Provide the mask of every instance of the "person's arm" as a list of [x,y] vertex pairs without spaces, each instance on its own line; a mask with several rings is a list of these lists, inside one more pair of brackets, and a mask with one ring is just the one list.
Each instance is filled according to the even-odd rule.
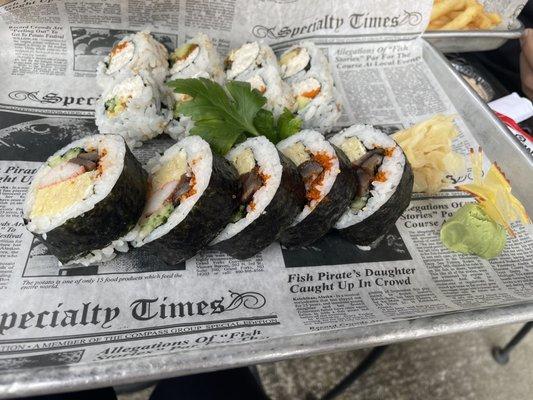
[[522,88],[522,90],[529,99],[533,100],[533,29],[526,29],[523,35],[520,39],[521,46],[520,63],[520,73]]

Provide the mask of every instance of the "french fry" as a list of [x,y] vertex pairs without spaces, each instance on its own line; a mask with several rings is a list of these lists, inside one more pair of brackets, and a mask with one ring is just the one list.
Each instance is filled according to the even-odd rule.
[[442,30],[460,30],[466,28],[468,24],[470,24],[478,13],[482,11],[482,6],[478,4],[479,5],[473,6],[469,6],[464,12],[442,27]]
[[433,30],[462,30],[466,29],[473,30],[482,29],[486,30],[498,25],[503,21],[499,14],[486,12],[483,5],[477,0],[435,0],[428,29]]
[[451,19],[445,16],[444,16],[432,21],[431,20],[430,26],[433,26],[439,28],[451,21]]
[[474,19],[474,25],[479,29],[490,29],[492,26],[492,22],[490,18],[484,13],[479,13]]
[[459,10],[461,11],[453,11],[448,14],[450,20],[455,18],[459,16],[463,11],[464,13],[464,10]]
[[451,11],[455,11],[460,10],[464,8],[467,0],[447,0],[439,3],[435,3],[432,11],[430,20],[435,20],[451,12]]
[[427,29],[430,30],[438,30],[445,24],[437,24],[431,23],[429,24]]
[[486,15],[491,21],[494,27],[495,26],[501,24],[502,20],[501,16],[497,13],[487,13]]

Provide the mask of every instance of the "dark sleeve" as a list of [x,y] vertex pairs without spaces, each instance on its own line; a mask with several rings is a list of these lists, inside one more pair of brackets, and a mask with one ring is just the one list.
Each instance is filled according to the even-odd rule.
[[[491,51],[475,53],[471,55],[480,63],[510,92],[514,91],[524,95],[521,91],[521,85],[519,67],[520,44],[518,40],[510,40],[498,49]],[[526,28],[533,28],[533,1],[528,1],[518,18],[523,23]]]

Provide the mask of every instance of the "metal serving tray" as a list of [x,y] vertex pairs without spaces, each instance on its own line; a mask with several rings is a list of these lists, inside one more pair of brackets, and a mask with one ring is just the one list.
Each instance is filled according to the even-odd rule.
[[[120,361],[105,361],[79,365],[26,370],[0,374],[0,397],[31,395],[99,387],[159,379],[214,370],[273,361],[302,356],[361,348],[414,339],[483,328],[492,326],[533,320],[533,302],[516,305],[455,313],[380,324],[371,326],[305,334],[240,345],[233,345],[216,349],[187,351],[180,354],[160,355]],[[462,117],[488,155],[500,163],[513,182],[528,182],[533,172],[533,162],[516,139],[451,67],[445,57],[424,41],[423,56]],[[533,214],[533,185],[516,185],[516,192],[529,212]]]
[[423,38],[429,42],[444,53],[463,52],[484,51],[497,49],[510,39],[518,39],[522,34],[524,30],[524,26],[518,19],[509,30],[487,30],[465,31],[427,31],[423,33]]

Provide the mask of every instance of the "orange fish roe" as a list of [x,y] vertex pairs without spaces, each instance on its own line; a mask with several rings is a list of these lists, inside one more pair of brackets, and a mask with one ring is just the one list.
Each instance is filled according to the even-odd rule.
[[270,175],[264,173],[260,171],[258,171],[260,176],[263,183],[264,185],[268,180],[269,178],[270,180]]
[[384,182],[386,181],[388,177],[387,178],[387,173],[382,171],[377,171],[379,172],[375,175],[374,180],[380,182]]
[[374,147],[377,149],[382,149],[384,152],[384,156],[389,157],[391,157],[393,155],[395,148],[396,147],[383,148],[379,146]]
[[325,152],[318,152],[313,155],[313,160],[319,163],[324,169],[312,182],[308,185],[309,187],[306,193],[306,197],[310,202],[314,200],[316,201],[321,200],[322,194],[318,187],[322,185],[326,172],[330,170],[333,165],[333,157]]
[[98,178],[102,173],[103,175],[103,167],[101,162],[100,162],[107,154],[107,149],[103,148],[99,153],[99,158],[97,166],[98,175],[97,173]]
[[318,152],[314,154],[313,155],[313,159],[317,162],[322,165],[322,166],[325,170],[329,170],[333,165],[334,161],[334,158],[327,153],[325,152]]
[[313,99],[315,97],[320,93],[321,89],[319,86],[318,88],[302,93],[301,96]]
[[[321,196],[322,195],[320,190],[319,190],[314,186],[307,191],[306,196],[306,197],[310,202],[314,200],[320,200]],[[315,184],[316,180],[312,183]]]
[[112,48],[111,53],[110,51],[111,56],[114,56],[123,49],[127,46],[128,42],[126,41],[119,43]]
[[393,147],[391,148],[386,148],[384,149],[385,153],[386,158],[387,157],[391,157],[393,155],[395,148]]

